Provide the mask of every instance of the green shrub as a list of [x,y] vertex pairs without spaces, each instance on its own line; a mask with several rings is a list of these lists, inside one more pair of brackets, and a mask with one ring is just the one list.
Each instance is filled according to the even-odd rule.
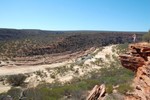
[[73,98],[78,98],[78,99],[80,98],[82,94],[81,94],[85,87],[84,88],[85,83],[84,83],[80,82],[82,83],[73,84],[57,85],[58,86],[50,84],[48,85],[49,84],[45,85],[45,84],[38,86],[39,87],[29,89],[25,91],[26,95],[27,96],[29,100],[31,99],[32,100],[59,100],[59,99],[64,97],[64,96],[68,97],[73,96]]
[[0,100],[11,100],[7,98],[9,97],[10,98],[13,98],[13,100],[19,100],[20,95],[21,91],[21,89],[19,88],[13,88],[15,87],[11,88],[7,93],[1,93],[0,96]]
[[119,93],[125,94],[129,91],[132,91],[133,89],[130,85],[129,83],[123,83],[125,84],[120,84],[118,88],[117,89]]
[[109,85],[106,85],[106,93],[111,94],[113,91],[113,86],[111,84],[107,84]]
[[26,95],[29,100],[55,100],[59,98],[60,97],[56,94],[57,95],[55,99],[53,98],[56,96],[51,96],[51,91],[50,93],[51,90],[49,88],[45,87],[37,87],[35,88],[31,88],[25,91]]
[[99,65],[103,63],[103,59],[101,58],[97,58],[95,62],[94,63],[94,64]]
[[142,41],[150,42],[150,29],[149,32],[143,35],[142,39],[144,40]]
[[19,88],[12,88],[6,93],[9,95],[14,99],[12,100],[19,100],[20,95],[21,91],[21,89]]
[[19,86],[23,84],[25,79],[26,79],[26,76],[23,74],[16,74],[18,75],[14,75],[8,76],[7,81],[7,82],[13,86]]
[[107,54],[104,56],[108,59],[110,59],[111,56],[108,54]]
[[53,73],[49,76],[54,79],[56,78],[56,74],[54,73]]
[[43,72],[40,70],[38,71],[36,71],[35,74],[42,77],[43,76]]
[[121,84],[125,82],[131,81],[133,79],[134,73],[131,71],[125,68],[121,67],[121,68],[112,67],[110,68],[102,68],[101,70],[101,74],[100,72],[101,76],[99,77],[100,83],[103,83],[107,85],[108,84],[114,85]]
[[127,43],[123,43],[125,44],[120,44],[116,46],[116,48],[118,52],[117,53],[119,54],[127,52],[127,51],[129,44]]

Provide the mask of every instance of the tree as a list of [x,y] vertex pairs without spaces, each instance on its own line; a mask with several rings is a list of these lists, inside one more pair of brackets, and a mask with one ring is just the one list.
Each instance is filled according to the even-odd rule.
[[142,39],[144,40],[142,41],[150,42],[150,29],[149,32],[143,35]]

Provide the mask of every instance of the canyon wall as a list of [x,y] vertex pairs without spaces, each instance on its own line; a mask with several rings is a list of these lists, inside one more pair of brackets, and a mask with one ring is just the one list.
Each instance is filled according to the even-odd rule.
[[129,45],[129,52],[125,53],[127,54],[120,55],[120,60],[123,66],[124,67],[131,70],[135,72],[135,77],[133,81],[133,88],[134,88],[132,93],[128,93],[125,99],[126,100],[150,100],[150,44],[146,43],[135,43],[137,44],[133,44]]

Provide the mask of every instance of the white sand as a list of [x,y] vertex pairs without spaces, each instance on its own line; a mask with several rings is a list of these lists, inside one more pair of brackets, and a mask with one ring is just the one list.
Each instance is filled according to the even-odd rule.
[[11,86],[4,85],[0,84],[0,93],[6,92],[11,89]]

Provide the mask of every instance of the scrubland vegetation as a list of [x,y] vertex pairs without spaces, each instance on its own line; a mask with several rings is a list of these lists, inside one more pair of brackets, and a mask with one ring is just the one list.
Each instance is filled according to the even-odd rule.
[[[28,100],[69,100],[67,99],[76,100],[85,100],[89,90],[90,90],[97,84],[105,84],[106,86],[106,90],[108,94],[108,99],[111,98],[115,98],[117,97],[113,95],[115,90],[119,92],[116,92],[122,95],[127,93],[125,92],[132,91],[131,83],[134,76],[134,73],[131,71],[122,67],[118,59],[115,55],[113,56],[114,60],[113,62],[112,60],[109,68],[106,63],[101,69],[100,69],[96,71],[93,71],[81,77],[75,77],[69,82],[62,84],[61,82],[57,81],[54,82],[50,84],[51,83],[43,83],[34,88],[26,88],[24,91],[24,95],[27,99]],[[16,100],[18,100],[19,96],[22,91],[23,90],[15,86],[21,86],[25,77],[22,75],[13,75],[9,77],[8,78],[8,82],[12,84],[13,84],[14,87],[6,93],[2,93],[0,97],[2,97],[6,95],[10,95]],[[128,44],[127,43],[119,45],[112,49],[118,53],[122,53],[126,51]],[[61,72],[68,70],[72,70],[71,69],[67,69],[67,67],[65,66],[57,69],[58,73]],[[101,63],[100,59],[99,61],[95,62],[95,64],[99,65],[99,63]],[[56,76],[54,75],[50,76],[53,77],[55,79]],[[37,71],[37,74],[41,74],[42,73]]]

